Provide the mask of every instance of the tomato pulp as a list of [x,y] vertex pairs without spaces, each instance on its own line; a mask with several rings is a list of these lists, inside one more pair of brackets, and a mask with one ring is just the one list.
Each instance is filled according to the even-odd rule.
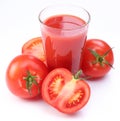
[[74,73],[79,70],[80,66],[81,55],[82,53],[82,49],[86,40],[87,30],[87,23],[82,19],[75,16],[69,15],[55,15],[57,16],[53,16],[45,20],[43,24],[42,25],[42,30],[41,28],[43,40],[43,45],[45,52],[48,66],[50,70],[55,69],[53,68],[63,67],[68,69]]

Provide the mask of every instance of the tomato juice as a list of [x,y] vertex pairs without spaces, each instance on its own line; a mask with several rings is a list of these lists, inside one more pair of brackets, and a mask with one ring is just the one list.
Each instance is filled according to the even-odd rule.
[[60,15],[55,15],[48,18],[44,21],[41,28],[43,43],[44,48],[46,56],[48,66],[50,69],[51,70],[58,67],[63,67],[69,69],[71,72],[76,73],[80,68],[80,63],[82,51],[84,44],[86,40],[87,33],[87,29],[88,27],[86,22],[82,19],[72,15],[62,14]]

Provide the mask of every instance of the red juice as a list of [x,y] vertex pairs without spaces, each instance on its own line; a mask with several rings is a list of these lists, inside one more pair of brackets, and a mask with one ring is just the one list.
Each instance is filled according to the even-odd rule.
[[76,73],[80,68],[80,63],[82,51],[84,44],[86,40],[87,30],[86,22],[80,18],[70,15],[55,15],[57,16],[53,16],[45,20],[41,30],[42,30],[43,44],[46,56],[48,66],[50,70],[55,69],[53,68],[63,67],[69,69],[71,72]]

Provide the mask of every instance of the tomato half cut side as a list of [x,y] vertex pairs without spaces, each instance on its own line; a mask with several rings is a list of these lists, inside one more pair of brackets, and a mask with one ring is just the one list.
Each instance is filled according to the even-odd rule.
[[[70,114],[75,112],[79,110],[84,107],[87,103],[90,97],[90,88],[88,84],[83,80],[77,80],[75,85],[74,90],[72,90],[70,94],[72,95],[69,95],[69,93],[65,93],[64,96],[66,97],[62,99],[62,97],[60,97],[61,101],[59,102],[58,109],[62,112]],[[68,88],[67,86],[66,88]]]
[[45,62],[46,61],[45,56],[44,49],[43,48],[42,41],[41,37],[35,37],[37,38],[33,38],[24,43],[22,47],[22,54],[28,54],[32,55],[36,57],[42,61]]
[[66,82],[67,81],[71,80],[71,74],[68,70],[66,73],[66,69],[62,69],[64,68],[60,69],[59,68],[57,69],[56,69],[52,71],[49,73],[48,74],[44,80],[43,84],[42,85],[42,92],[41,90],[43,98],[43,99],[50,104],[52,104],[53,106],[55,99],[56,101],[56,98],[59,94]]
[[54,107],[61,112],[68,114],[70,114],[75,112],[79,110],[84,106],[85,106],[89,99],[90,95],[90,88],[89,86],[84,80],[80,79],[75,79],[71,72],[68,70],[64,68],[59,68],[55,69],[48,74],[44,80],[42,86],[42,96],[45,101],[49,104]]

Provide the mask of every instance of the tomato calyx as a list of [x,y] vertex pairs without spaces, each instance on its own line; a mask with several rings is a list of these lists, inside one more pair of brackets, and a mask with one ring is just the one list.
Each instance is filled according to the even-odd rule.
[[92,64],[97,64],[98,63],[103,67],[105,64],[108,65],[113,68],[113,67],[105,58],[112,49],[113,48],[111,48],[102,55],[100,55],[95,51],[89,48],[90,49],[88,49],[95,58],[97,60],[93,61],[92,60]]
[[27,76],[23,78],[26,82],[26,88],[28,91],[30,95],[32,95],[31,90],[33,84],[35,84],[38,88],[38,93],[39,95],[40,91],[37,81],[35,80],[37,77],[38,76],[33,76],[28,70],[27,72]]
[[76,72],[73,76],[73,80],[78,80],[78,79],[82,80],[86,80],[92,78],[90,76],[86,76],[84,75],[82,70],[80,70]]
[[78,70],[80,71],[76,72],[75,76],[74,74],[74,79],[79,79],[81,74],[82,74],[82,70]]

